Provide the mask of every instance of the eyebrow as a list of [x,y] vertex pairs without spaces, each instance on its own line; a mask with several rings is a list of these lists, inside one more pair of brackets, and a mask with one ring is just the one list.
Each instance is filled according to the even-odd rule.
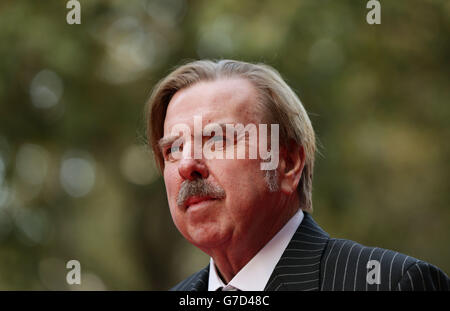
[[[210,123],[206,125],[203,129],[204,132],[205,129],[209,129],[208,130],[213,127],[214,124],[214,129],[217,125],[221,128],[222,132],[222,133],[226,133],[226,123]],[[232,124],[230,123],[229,123],[227,124]],[[214,131],[213,131],[211,132],[216,132]]]
[[166,147],[169,146],[176,140],[180,137],[182,136],[180,135],[172,135],[161,138],[158,142],[158,145],[161,151]]
[[[158,145],[161,151],[166,147],[171,145],[176,140],[182,136],[183,135],[170,135],[162,138],[158,141]],[[222,129],[222,133],[225,135],[226,135],[226,125],[229,124],[235,126],[235,124],[233,123],[209,123],[202,129],[202,133],[203,135],[203,130],[209,128],[209,126],[214,125],[212,124],[218,125]]]

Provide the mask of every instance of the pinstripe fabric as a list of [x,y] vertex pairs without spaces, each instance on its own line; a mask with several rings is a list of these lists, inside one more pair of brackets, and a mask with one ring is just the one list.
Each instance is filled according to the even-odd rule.
[[207,291],[208,288],[207,283],[208,285],[209,269],[209,263],[208,266],[207,266],[198,272],[192,275],[178,284],[169,291]]
[[[450,281],[446,274],[433,265],[403,254],[389,250],[373,247],[367,247],[352,241],[341,239],[329,239],[330,247],[327,248],[324,254],[324,259],[321,263],[321,290],[336,290],[340,291],[345,290],[371,291],[408,290],[450,290]],[[367,264],[371,260],[377,260],[380,264],[380,280],[379,284],[369,284],[366,280],[368,271]]]
[[272,291],[283,290],[300,290],[305,291],[318,290],[320,283],[320,262],[325,248],[328,242],[329,238],[328,234],[317,225],[309,214],[305,212],[303,220],[276,266],[264,290]]
[[[374,247],[367,247],[350,240],[330,238],[328,234],[318,226],[309,214],[305,212],[303,220],[276,266],[264,290],[269,291],[314,291],[318,290],[329,291],[347,291],[432,290],[450,290],[450,280],[444,272],[430,264],[406,255],[390,250]],[[192,290],[196,291],[207,290],[209,265],[181,282],[171,290]],[[380,284],[370,284],[366,281],[368,272],[367,263],[371,260],[377,260],[380,264]]]

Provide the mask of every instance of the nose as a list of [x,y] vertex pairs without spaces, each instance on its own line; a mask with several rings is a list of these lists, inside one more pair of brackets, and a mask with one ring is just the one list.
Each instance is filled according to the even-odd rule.
[[186,180],[186,179],[191,181],[197,178],[201,178],[205,179],[209,176],[209,172],[205,164],[201,161],[197,159],[193,159],[186,158],[179,160],[179,165],[178,170],[181,177]]

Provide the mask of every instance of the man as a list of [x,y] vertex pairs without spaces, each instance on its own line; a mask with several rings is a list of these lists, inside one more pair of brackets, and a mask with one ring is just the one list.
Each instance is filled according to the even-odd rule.
[[229,60],[216,61],[195,61],[177,68],[156,86],[147,105],[148,137],[157,162],[163,173],[171,215],[177,228],[186,239],[211,257],[209,265],[175,286],[172,290],[242,290],[249,291],[272,290],[449,290],[449,280],[445,273],[430,264],[393,251],[363,246],[352,241],[332,238],[318,226],[310,215],[312,211],[312,184],[315,148],[315,135],[309,118],[299,99],[275,70],[268,66]]

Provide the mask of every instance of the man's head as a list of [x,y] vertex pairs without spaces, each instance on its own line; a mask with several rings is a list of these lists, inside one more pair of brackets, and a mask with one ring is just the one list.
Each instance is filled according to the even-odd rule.
[[[244,244],[252,243],[263,231],[273,235],[293,214],[299,206],[306,211],[312,211],[311,195],[315,145],[314,132],[307,114],[299,99],[275,70],[268,66],[228,60],[215,61],[196,61],[179,67],[160,82],[154,89],[147,106],[147,134],[157,162],[163,172],[171,214],[178,229],[192,243],[205,250],[216,247],[231,240],[241,239]],[[279,124],[279,146],[274,146],[272,139],[268,145],[270,149],[279,148],[278,166],[272,171],[261,170],[261,163],[268,161],[260,156],[254,158],[246,156],[242,159],[231,158],[195,158],[188,156],[194,147],[193,139],[185,136],[175,148],[171,145],[174,141],[170,136],[176,126],[183,125],[195,133],[195,117],[201,117],[201,127],[206,128],[212,124],[230,124],[257,125],[266,124],[269,131],[268,135],[272,134],[271,124]],[[249,151],[254,143],[259,151],[264,136],[258,136],[258,141],[252,141],[245,135],[230,137],[215,134],[215,138],[223,139],[223,150],[214,151],[225,155],[228,143],[236,145],[242,141]],[[201,144],[209,142],[200,136]]]

